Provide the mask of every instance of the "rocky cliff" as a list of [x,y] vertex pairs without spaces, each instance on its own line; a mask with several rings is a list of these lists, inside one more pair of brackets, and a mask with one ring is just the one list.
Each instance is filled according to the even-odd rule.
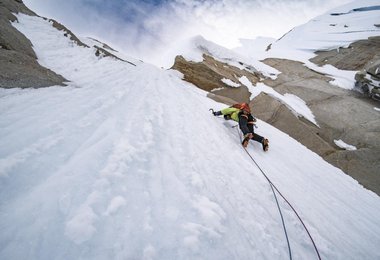
[[[21,0],[0,0],[0,88],[34,88],[47,87],[55,85],[59,85],[64,86],[68,80],[51,70],[46,68],[37,62],[37,58],[30,41],[10,23],[18,21],[14,14],[21,13],[32,16],[39,16],[26,7]],[[82,42],[78,37],[62,24],[52,19],[43,18],[50,22],[57,29],[63,32],[65,36],[71,39],[73,43],[85,48],[95,47],[94,55],[100,57],[110,57],[135,65],[134,63],[120,58],[112,53],[117,52],[107,45],[93,39],[91,40],[97,43],[90,46]]]
[[0,0],[0,72],[0,87],[5,88],[12,88],[16,87],[21,88],[33,87],[34,88],[45,87],[55,85],[64,85],[66,79],[52,71],[42,66],[37,62],[37,58],[33,50],[31,42],[21,33],[12,26],[10,22],[17,22],[17,18],[12,13],[23,13],[29,15],[35,16],[37,15],[26,7],[21,0]]

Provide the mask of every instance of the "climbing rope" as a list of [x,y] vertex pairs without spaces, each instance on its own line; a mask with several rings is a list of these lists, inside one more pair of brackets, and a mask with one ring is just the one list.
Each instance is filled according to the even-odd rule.
[[[278,189],[269,178],[258,164],[245,147],[243,147],[243,148],[248,155],[267,180],[271,187],[281,218],[284,231],[287,242],[289,254],[289,258],[292,260],[292,257],[290,245],[284,220],[282,212],[278,202],[277,196],[275,191],[279,192],[278,193],[290,207],[296,215],[303,226],[309,237],[312,243],[317,254],[319,260],[321,260],[320,254],[312,237],[306,226],[302,220],[298,213],[291,204]],[[237,128],[238,133],[240,141],[242,142],[242,140],[239,128],[237,127],[238,125],[234,126],[232,126]]]

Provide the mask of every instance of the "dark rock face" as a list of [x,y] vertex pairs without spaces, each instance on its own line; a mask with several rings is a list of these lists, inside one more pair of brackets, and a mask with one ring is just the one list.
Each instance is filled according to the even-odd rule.
[[371,98],[380,101],[380,87],[379,83],[380,75],[379,69],[380,59],[380,36],[376,37],[370,37],[366,40],[362,40],[352,43],[346,48],[340,48],[336,50],[324,51],[320,51],[316,52],[317,56],[309,60],[321,66],[326,64],[330,64],[342,70],[350,70],[361,71],[356,74],[356,90]]
[[20,12],[29,15],[35,16],[36,14],[28,9],[21,1],[11,0],[0,0],[0,72],[0,87],[5,88],[27,88],[31,87],[35,88],[46,87],[54,85],[64,85],[66,79],[50,70],[38,64],[36,60],[36,55],[33,50],[31,42],[21,33],[11,25],[10,21],[17,21],[16,17],[11,13],[18,13]]
[[49,21],[52,22],[53,27],[61,31],[63,31],[65,32],[64,35],[65,36],[69,38],[73,41],[79,46],[80,46],[88,48],[90,47],[88,46],[81,41],[77,37],[77,36],[70,31],[70,30],[60,23],[54,20],[55,19],[50,19],[44,18],[44,19]]
[[15,21],[16,19],[16,17],[10,13],[18,13],[20,12],[28,15],[35,16],[36,16],[36,14],[24,5],[22,0],[1,0],[0,3],[0,9],[4,9],[8,10],[8,14],[5,14],[8,19],[8,20]]
[[31,42],[22,34],[18,31],[12,26],[11,25],[8,20],[2,19],[0,17],[0,42],[1,50],[3,51],[10,50],[19,52],[36,59],[36,56],[31,46],[32,46]]
[[90,37],[88,38],[94,41],[95,41],[101,45],[102,49],[106,49],[112,51],[117,52],[117,51],[108,45],[104,43],[99,41],[100,40],[98,40]]
[[[111,57],[111,58],[119,60],[130,64],[134,66],[136,66],[137,65],[129,61],[125,60],[122,59],[111,53],[103,48],[97,46],[93,46],[96,50],[95,55],[98,57]],[[112,50],[114,49],[110,48],[108,49],[112,49]]]
[[297,117],[283,104],[277,100],[267,95],[262,93],[254,99],[253,111],[254,115],[286,133],[303,144],[311,150],[323,156],[333,153],[336,150],[331,143],[326,142],[321,136],[321,129],[320,129],[306,120]]
[[355,87],[361,92],[371,98],[380,101],[380,56],[379,59],[374,61],[368,64],[367,63],[365,68],[355,74]]
[[0,50],[0,87],[5,88],[34,88],[47,87],[55,85],[62,85],[62,82],[66,81],[64,78],[50,70],[43,67],[38,64],[35,59],[29,56],[19,52],[11,50],[4,51]]
[[[21,0],[0,0],[0,83],[0,87],[5,88],[34,88],[47,87],[55,85],[65,86],[64,82],[68,81],[63,77],[48,69],[42,66],[37,62],[37,58],[30,41],[21,33],[17,29],[11,25],[10,21],[17,22],[17,17],[12,13],[22,13],[33,16],[38,16],[26,7]],[[52,19],[42,18],[52,23],[52,26],[58,30],[63,31],[65,36],[69,38],[76,44],[81,47],[90,48],[80,40],[78,37],[62,24]],[[131,62],[121,59],[104,49],[114,50],[105,44],[103,48],[95,46],[96,50],[95,55],[101,57],[111,57],[128,63],[134,66],[137,66]]]
[[366,40],[361,40],[350,44],[348,48],[340,48],[336,50],[324,51],[320,51],[316,52],[317,56],[309,60],[314,63],[322,66],[326,64],[330,64],[339,69],[344,70],[360,70],[371,64],[373,62],[380,59],[380,36],[376,37],[371,37]]
[[222,87],[228,87],[221,81],[223,76],[210,68],[204,63],[189,62],[185,60],[182,56],[176,56],[175,63],[172,68],[177,70],[184,74],[184,79],[187,81],[192,83],[198,87],[204,90],[209,91]]
[[[282,72],[276,80],[266,80],[265,84],[272,87],[281,94],[288,93],[296,95],[305,101],[315,116],[320,127],[314,126],[302,119],[294,119],[282,105],[273,101],[267,101],[268,97],[259,96],[255,100],[254,110],[259,118],[261,118],[287,133],[313,151],[317,153],[326,160],[354,178],[365,187],[380,195],[380,177],[379,173],[380,163],[380,118],[374,109],[376,101],[364,98],[358,93],[331,86],[328,82],[330,78],[310,70],[301,63],[289,60],[269,59],[264,62]],[[349,151],[343,150],[336,146],[333,140],[340,140],[357,147],[357,151]]]
[[32,48],[31,42],[21,33],[13,27],[10,23],[10,21],[17,21],[16,17],[12,14],[21,12],[30,15],[36,15],[23,5],[23,4],[13,0],[0,0],[0,41],[1,51],[6,50],[11,50],[19,52],[27,55],[31,57],[36,58],[36,56]]

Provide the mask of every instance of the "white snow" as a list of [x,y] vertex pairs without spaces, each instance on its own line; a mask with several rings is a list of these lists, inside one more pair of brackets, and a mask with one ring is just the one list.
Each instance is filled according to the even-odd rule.
[[96,215],[91,207],[84,207],[79,209],[71,219],[67,221],[65,231],[65,235],[70,239],[76,244],[81,244],[86,241],[92,238],[92,237],[97,230],[94,226],[94,223],[98,217]]
[[222,90],[225,88],[223,87],[219,88],[215,88],[210,91],[212,92],[216,92],[214,91]]
[[[39,89],[0,89],[0,259],[288,259],[288,251],[276,205],[268,183],[241,147],[237,130],[230,121],[213,117],[208,110],[226,107],[207,98],[206,93],[181,80],[179,73],[159,69],[148,64],[140,63],[135,66],[107,57],[99,58],[94,55],[96,49],[77,46],[43,19],[17,14],[18,22],[12,24],[30,39],[38,56],[38,62],[69,79],[68,87],[54,87]],[[365,189],[354,180],[290,137],[258,119],[258,133],[270,139],[270,149],[266,154],[258,143],[250,143],[248,150],[266,173],[298,211],[311,233],[323,259],[380,259],[380,198],[375,194]],[[294,259],[317,259],[316,254],[301,225],[284,201],[280,200]]]
[[263,57],[263,55],[270,44],[271,44],[277,39],[266,37],[258,37],[254,39],[240,39],[240,42],[241,46],[235,48],[232,50],[243,56],[251,57],[256,59],[259,60]]
[[296,117],[301,116],[313,123],[317,126],[319,126],[312,112],[303,100],[295,95],[287,93],[283,95],[279,93],[272,88],[265,85],[264,83],[260,82],[253,86],[252,84],[246,76],[242,76],[239,80],[242,84],[246,86],[251,93],[250,100],[252,100],[256,97],[261,93],[265,93],[269,95],[288,107],[294,114]]
[[223,78],[221,81],[227,85],[232,87],[236,87],[236,88],[241,86],[240,84],[236,83],[229,79]]
[[353,151],[358,149],[355,146],[347,144],[343,141],[340,139],[338,140],[334,140],[334,143],[339,147],[346,150]]
[[377,111],[380,111],[380,108],[376,107],[373,108]]
[[306,62],[306,66],[313,70],[326,75],[334,79],[329,82],[329,83],[340,88],[352,90],[355,86],[355,74],[358,72],[356,71],[341,70],[331,65],[327,64],[323,66],[318,66],[313,63],[309,62]]
[[121,196],[115,196],[111,201],[105,213],[107,215],[116,213],[118,210],[126,204],[126,200]]

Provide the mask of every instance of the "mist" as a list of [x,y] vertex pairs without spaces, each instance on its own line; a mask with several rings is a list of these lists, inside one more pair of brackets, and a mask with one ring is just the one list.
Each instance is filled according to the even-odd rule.
[[197,0],[173,0],[157,1],[121,0],[117,1],[97,0],[68,0],[64,1],[52,0],[24,0],[25,4],[40,15],[58,20],[75,33],[81,36],[92,37],[104,42],[125,53],[139,59],[159,65],[162,55],[183,40],[200,34],[206,39],[228,48],[238,47],[240,43],[239,39],[254,39],[259,36],[266,37],[278,38],[296,26],[300,25],[321,14],[337,6],[350,2],[349,0],[211,0],[207,1]]

